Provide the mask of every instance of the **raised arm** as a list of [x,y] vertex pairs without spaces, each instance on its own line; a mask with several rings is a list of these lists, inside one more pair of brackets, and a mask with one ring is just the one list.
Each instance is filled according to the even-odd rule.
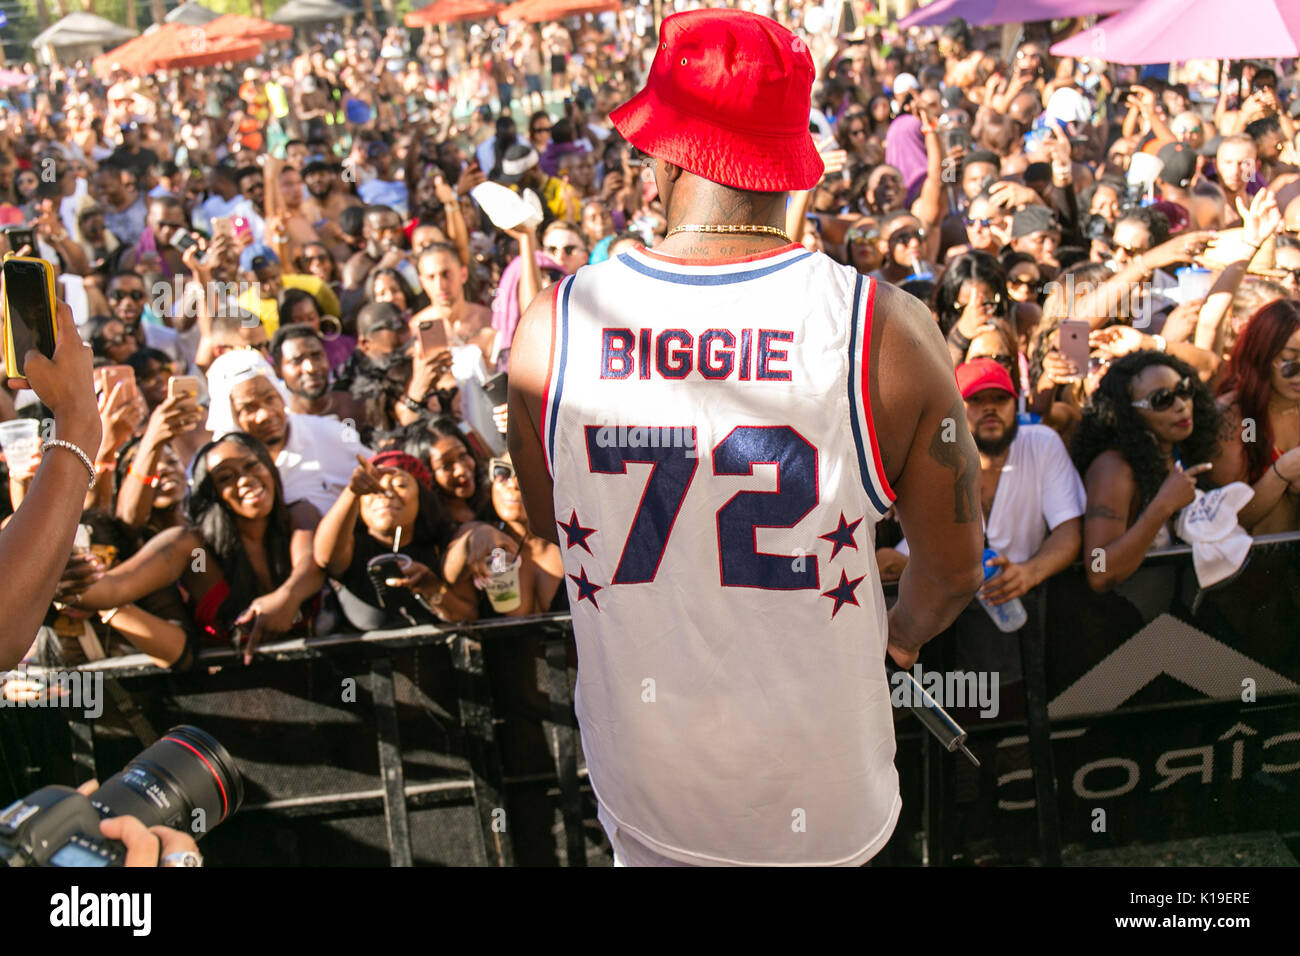
[[[21,599],[9,601],[0,632],[0,669],[10,668],[22,658],[37,632],[68,559],[90,474],[79,457],[67,449],[52,449],[45,454],[25,498],[0,535],[0,575],[10,595]],[[26,354],[25,372],[30,385],[54,416],[56,436],[80,448],[89,457],[100,445],[101,429],[91,377],[92,351],[80,341],[70,308],[60,303],[57,316],[58,333],[53,361],[32,350]]]
[[912,554],[898,584],[898,600],[889,615],[889,651],[897,664],[911,668],[921,647],[946,627],[962,612],[983,580],[981,561],[983,537],[978,488],[980,464],[944,341],[928,310],[919,300],[888,285],[877,282],[868,368],[874,371],[871,400],[885,473],[897,497],[894,506]]

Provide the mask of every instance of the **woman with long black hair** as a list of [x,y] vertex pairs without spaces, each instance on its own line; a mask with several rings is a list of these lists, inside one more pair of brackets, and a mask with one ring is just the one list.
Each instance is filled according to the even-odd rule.
[[1071,453],[1076,467],[1083,476],[1087,498],[1083,535],[1084,556],[1089,585],[1099,593],[1114,588],[1137,571],[1149,550],[1172,543],[1172,521],[1179,511],[1194,501],[1196,486],[1213,487],[1208,472],[1215,458],[1221,418],[1209,391],[1190,365],[1164,352],[1138,351],[1115,360],[1101,379],[1075,435]]
[[320,515],[307,501],[286,505],[278,472],[265,446],[251,435],[235,431],[206,444],[195,457],[188,508],[188,524],[160,531],[127,561],[109,570],[73,598],[64,598],[82,609],[106,610],[128,604],[169,584],[179,581],[187,596],[192,617],[207,643],[223,644],[235,631],[248,637],[243,647],[244,663],[251,663],[253,651],[262,638],[309,631],[314,612],[310,606],[321,590],[325,576],[312,557],[312,534]]

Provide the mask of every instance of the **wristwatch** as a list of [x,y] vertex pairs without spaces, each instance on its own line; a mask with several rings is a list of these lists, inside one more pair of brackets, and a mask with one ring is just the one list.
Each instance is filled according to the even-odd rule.
[[418,413],[425,410],[425,406],[416,401],[408,394],[404,394],[400,400],[401,404],[409,410]]

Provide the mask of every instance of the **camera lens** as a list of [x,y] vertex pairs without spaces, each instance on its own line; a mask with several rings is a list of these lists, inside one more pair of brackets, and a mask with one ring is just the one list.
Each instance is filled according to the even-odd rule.
[[209,734],[191,725],[181,725],[174,728],[130,762],[117,774],[104,783],[92,796],[92,801],[104,816],[132,815],[148,826],[161,825],[193,832],[194,810],[202,810],[202,823],[195,835],[211,829],[235,812],[243,800],[243,781],[234,761],[228,751]]

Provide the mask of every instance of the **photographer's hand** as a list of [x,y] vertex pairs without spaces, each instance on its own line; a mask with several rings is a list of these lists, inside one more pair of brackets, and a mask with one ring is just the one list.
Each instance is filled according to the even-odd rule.
[[[161,826],[145,828],[142,822],[131,816],[120,816],[103,820],[100,824],[101,834],[107,838],[122,842],[126,848],[127,853],[123,866],[156,868],[163,859],[173,854],[190,852],[199,857],[197,843],[188,834]],[[89,796],[99,788],[98,780],[91,779],[77,788],[81,794]]]
[[126,848],[126,857],[123,865],[127,867],[158,867],[163,859],[173,854],[189,852],[198,855],[198,845],[189,835],[166,827],[158,826],[147,828],[136,817],[123,816],[104,819],[100,824],[100,831],[104,837],[122,842]]

